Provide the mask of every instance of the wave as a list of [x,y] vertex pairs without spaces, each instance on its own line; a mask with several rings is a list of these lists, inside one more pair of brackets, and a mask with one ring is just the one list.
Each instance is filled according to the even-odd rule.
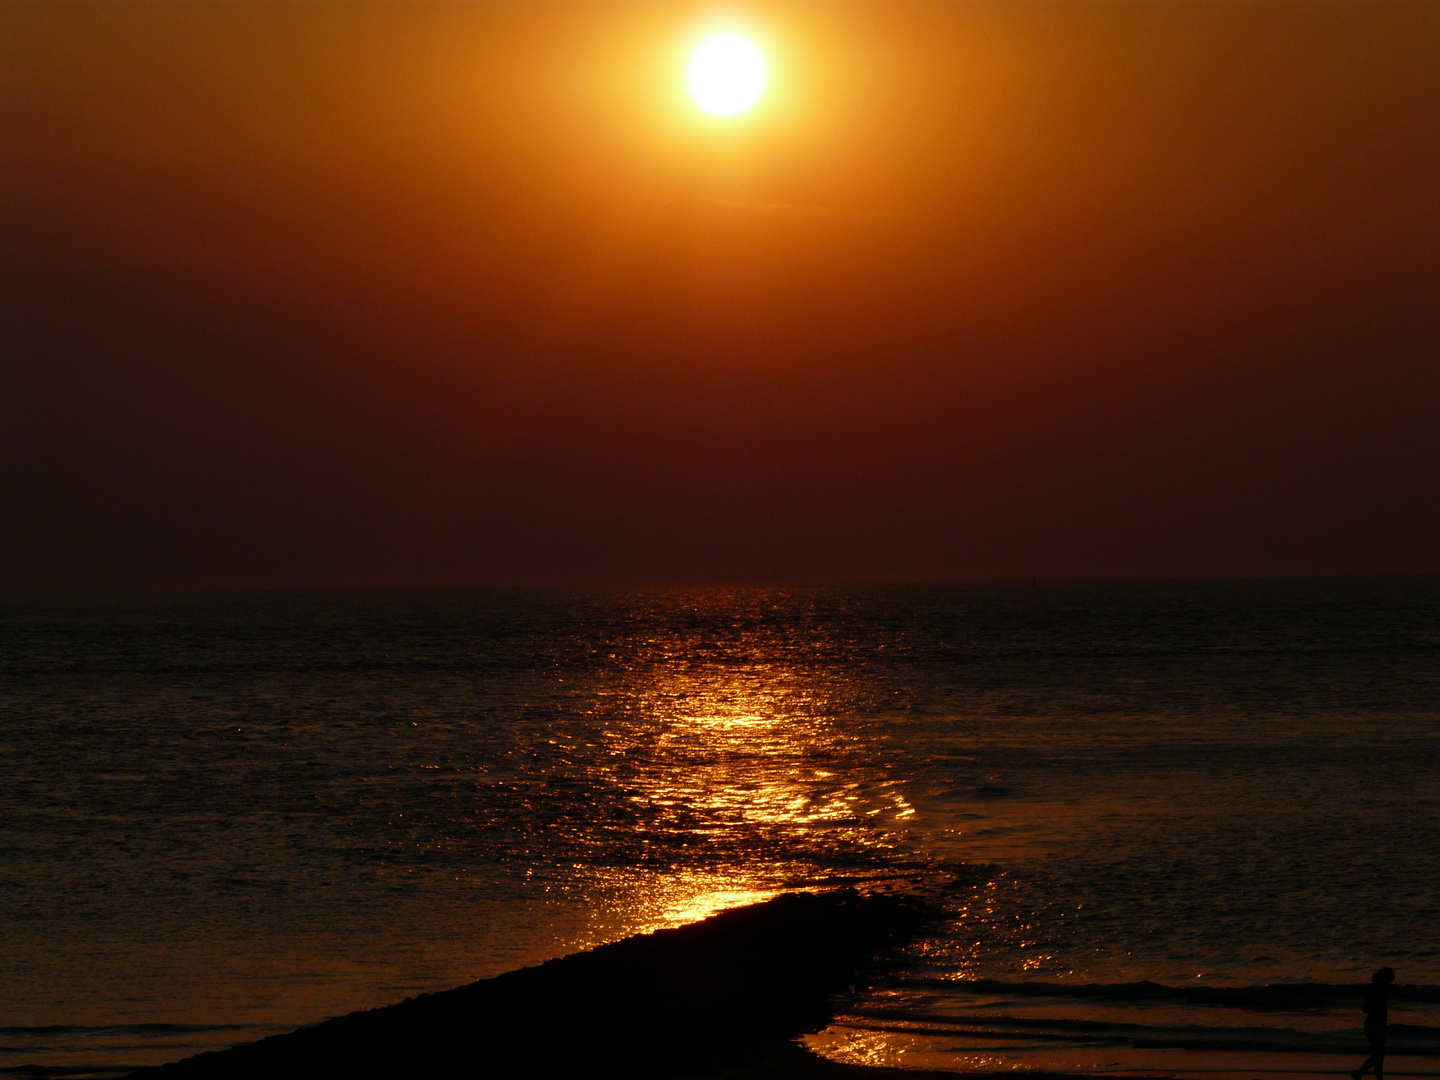
[[[1163,1049],[1212,1052],[1229,1051],[1355,1055],[1364,1045],[1358,1031],[1313,1032],[1284,1028],[1236,1027],[1193,1025],[1160,1025],[1061,1018],[1049,1019],[1000,1015],[960,1016],[896,1009],[861,1009],[844,1016],[838,1023],[853,1029],[987,1041],[1124,1046],[1140,1049]],[[1392,1024],[1389,1049],[1392,1054],[1432,1057],[1440,1056],[1440,1029]]]
[[272,1024],[210,1024],[146,1022],[142,1023],[86,1025],[80,1024],[0,1025],[0,1076],[43,1077],[54,1079],[102,1080],[128,1075],[146,1061],[154,1060],[157,1055],[171,1057],[193,1054],[249,1039],[259,1039],[291,1028]]
[[268,1030],[275,1025],[219,1024],[209,1025],[153,1022],[149,1023],[111,1025],[76,1025],[62,1024],[23,1026],[0,1026],[0,1036],[13,1035],[54,1035],[77,1034],[104,1035],[111,1034],[154,1034],[197,1033],[242,1030]]
[[[1165,1003],[1211,1005],[1262,1011],[1306,1011],[1322,1009],[1357,1007],[1369,983],[1340,984],[1311,982],[1277,983],[1238,987],[1198,986],[1168,986],[1148,980],[1125,983],[1074,983],[980,979],[906,979],[903,987],[943,990],[949,993],[1022,997],[1084,998],[1130,1003]],[[1440,984],[1393,984],[1390,994],[1391,1003],[1440,1003]]]

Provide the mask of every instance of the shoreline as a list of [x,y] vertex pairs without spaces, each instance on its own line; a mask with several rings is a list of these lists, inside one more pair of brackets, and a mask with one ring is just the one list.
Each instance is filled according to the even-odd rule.
[[1216,1080],[1251,1080],[1259,1072],[1284,1073],[1294,1080],[1343,1076],[1355,1062],[1334,1069],[1221,1067],[1196,1061],[1197,1068],[1067,1067],[958,1070],[843,1062],[823,1057],[801,1039],[830,1025],[882,953],[908,941],[938,914],[913,897],[870,895],[847,889],[823,893],[786,893],[763,902],[721,912],[697,923],[635,936],[456,988],[350,1014],[251,1042],[127,1073],[143,1080],[286,1080],[326,1076],[379,1080],[407,1076],[437,1080],[481,1076],[616,1076],[678,1080],[931,1080],[962,1075],[973,1080],[1087,1080],[1147,1077],[1212,1077]]

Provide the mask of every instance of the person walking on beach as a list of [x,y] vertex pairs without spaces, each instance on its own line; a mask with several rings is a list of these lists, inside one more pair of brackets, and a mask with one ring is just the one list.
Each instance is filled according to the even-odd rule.
[[1395,978],[1395,972],[1386,965],[1372,975],[1372,983],[1364,998],[1363,1010],[1366,1014],[1364,1031],[1371,1047],[1371,1056],[1356,1070],[1351,1073],[1352,1080],[1361,1080],[1362,1074],[1373,1067],[1376,1080],[1383,1080],[1383,1066],[1388,1016],[1388,998],[1390,987]]

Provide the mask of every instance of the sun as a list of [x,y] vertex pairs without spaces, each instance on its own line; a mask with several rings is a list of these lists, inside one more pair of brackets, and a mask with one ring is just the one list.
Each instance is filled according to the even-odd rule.
[[732,116],[748,111],[758,100],[766,84],[766,71],[763,59],[757,47],[747,38],[737,33],[728,32],[714,34],[704,39],[692,55],[687,74],[687,85],[693,100],[703,111],[716,116]]

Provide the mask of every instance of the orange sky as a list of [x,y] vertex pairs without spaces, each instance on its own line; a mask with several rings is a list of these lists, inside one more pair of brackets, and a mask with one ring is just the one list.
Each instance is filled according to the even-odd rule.
[[[702,4],[9,2],[0,7],[0,282],[0,587],[767,581],[1440,571],[1440,5],[1410,2],[1085,2]],[[771,86],[755,113],[729,122],[702,118],[683,97],[684,48],[720,14],[752,31],[772,59]]]

